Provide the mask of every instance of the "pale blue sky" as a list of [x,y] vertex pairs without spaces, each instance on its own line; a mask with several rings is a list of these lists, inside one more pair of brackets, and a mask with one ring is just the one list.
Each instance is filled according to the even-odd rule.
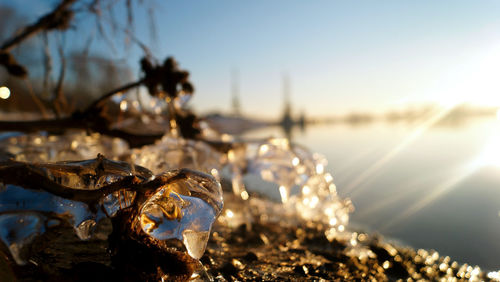
[[[462,100],[485,104],[500,104],[500,1],[395,1],[329,1],[260,0],[256,1],[158,1],[154,4],[159,40],[154,52],[159,59],[171,54],[179,60],[181,67],[190,71],[197,91],[192,103],[196,110],[203,111],[215,109],[226,110],[230,109],[230,73],[233,68],[239,69],[241,102],[245,113],[264,116],[278,115],[282,106],[282,75],[287,72],[291,81],[291,94],[296,110],[304,110],[310,115],[325,115],[329,113],[342,113],[354,110],[380,110],[416,102],[435,101],[445,103]],[[150,43],[146,14],[140,11],[136,17],[137,36]],[[140,53],[133,51],[131,55],[131,66],[135,64]],[[22,5],[30,1],[20,0],[17,5]]]

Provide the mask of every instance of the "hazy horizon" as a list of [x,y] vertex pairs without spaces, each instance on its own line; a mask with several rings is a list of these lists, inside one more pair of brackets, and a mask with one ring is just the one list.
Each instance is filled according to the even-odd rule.
[[[384,111],[410,104],[437,103],[446,106],[463,102],[492,106],[500,105],[500,85],[496,76],[500,71],[500,1],[376,1],[349,2],[345,1],[257,1],[245,2],[219,1],[215,2],[195,1],[153,1],[158,38],[152,45],[152,51],[160,60],[172,54],[179,62],[182,69],[189,70],[196,89],[191,105],[197,112],[217,111],[229,112],[231,107],[231,70],[239,70],[239,95],[243,112],[250,115],[279,116],[283,105],[282,77],[285,73],[290,79],[290,95],[295,110],[322,116],[337,113]],[[23,0],[4,4],[12,6],[30,19],[47,11],[55,1],[28,6],[32,1]],[[145,9],[137,9],[134,22],[136,36],[144,42],[150,43],[148,19],[149,15]],[[138,61],[142,52],[134,46],[126,57],[134,74],[138,74]],[[116,54],[102,43],[95,43],[94,49],[116,58]],[[125,6],[115,15],[125,17]],[[79,19],[84,28],[90,25],[85,19]],[[71,38],[81,35],[74,33],[67,36]]]

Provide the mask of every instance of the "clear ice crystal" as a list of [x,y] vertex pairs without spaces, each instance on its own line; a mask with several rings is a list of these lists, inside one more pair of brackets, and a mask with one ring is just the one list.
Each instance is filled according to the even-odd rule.
[[296,185],[302,186],[308,179],[318,171],[323,172],[326,160],[318,154],[312,154],[304,148],[294,144],[290,144],[289,140],[280,138],[271,138],[259,144],[256,151],[249,156],[249,171],[259,175],[263,180],[279,184],[280,194],[284,203],[289,199],[292,187]]
[[27,262],[25,246],[31,243],[36,236],[45,232],[45,225],[44,223],[46,219],[43,215],[31,212],[25,212],[21,213],[9,213],[0,215],[0,237],[4,244],[6,245],[17,264],[23,265]]
[[131,161],[141,166],[148,167],[153,173],[158,174],[171,170],[182,168],[188,168],[208,173],[214,168],[219,169],[221,166],[223,156],[208,145],[200,141],[190,140],[172,136],[169,133],[153,145],[143,146],[142,148],[132,150]]
[[85,240],[90,238],[90,232],[98,215],[90,211],[89,207],[85,204],[80,202],[68,200],[51,194],[47,192],[29,190],[15,185],[6,185],[6,189],[0,192],[0,223],[3,243],[7,245],[13,257],[18,264],[25,264],[29,257],[29,252],[24,250],[33,240],[37,236],[44,233],[46,228],[56,227],[60,224],[60,219],[64,220],[73,225],[75,232],[80,239]]
[[[246,167],[247,174],[257,175],[264,181],[275,183],[286,209],[287,215],[295,216],[307,221],[320,222],[330,227],[331,234],[343,232],[349,219],[349,213],[353,211],[353,206],[349,199],[341,199],[337,194],[332,175],[325,171],[327,161],[322,155],[310,152],[303,147],[291,143],[286,139],[270,139],[257,143],[246,142],[246,146],[242,146],[244,153],[235,151],[228,154],[228,159],[232,172],[233,191],[237,194],[245,189],[241,174]],[[298,188],[298,193],[292,194],[292,188]],[[330,239],[334,237],[330,236],[326,237]]]
[[38,171],[42,175],[44,175],[56,183],[74,189],[94,190],[122,179],[134,175],[144,179],[149,179],[153,176],[151,172],[143,167],[132,165],[126,162],[110,161],[101,155],[96,159],[81,161],[72,161],[52,163],[42,164],[32,166],[34,171]]
[[210,175],[185,169],[177,172],[169,172],[167,177],[171,178],[173,173],[185,174],[186,177],[182,177],[175,180],[158,189],[154,195],[146,201],[140,209],[139,223],[143,231],[155,238],[161,240],[177,239],[183,242],[188,254],[195,258],[200,258],[204,253],[212,225],[222,210],[223,204],[221,185]]
[[[118,210],[130,206],[135,198],[136,192],[126,188],[107,194],[103,193],[102,197],[97,206],[91,205],[81,201],[67,199],[46,191],[40,190],[37,183],[26,181],[27,187],[7,183],[3,183],[0,192],[0,238],[7,247],[18,264],[24,264],[29,258],[29,252],[25,251],[35,237],[44,233],[46,228],[57,227],[62,220],[73,226],[76,235],[82,240],[90,239],[97,221],[106,216],[113,217]],[[144,181],[153,179],[151,172],[141,167],[128,165],[128,163],[112,161],[100,157],[96,159],[77,162],[66,162],[39,164],[31,164],[15,162],[10,163],[14,165],[21,165],[27,169],[26,174],[41,175],[56,185],[58,184],[68,191],[75,190],[87,190],[91,191],[120,180],[127,176],[133,176]],[[0,169],[6,169],[7,165],[3,162]]]
[[28,189],[15,185],[7,184],[5,190],[0,192],[0,213],[15,213],[15,214],[26,211],[38,212],[41,214],[48,213],[61,216],[61,218],[68,219],[73,225],[75,230],[86,220],[96,218],[96,214],[91,212],[87,204],[62,198],[45,191],[37,191]]
[[100,201],[101,205],[104,209],[108,217],[114,217],[119,210],[130,207],[134,200],[136,195],[136,191],[124,190],[119,190],[105,196]]
[[95,133],[89,135],[83,131],[72,131],[63,135],[31,134],[14,136],[4,139],[0,143],[0,151],[14,155],[16,161],[41,162],[48,162],[89,159],[93,158],[100,153],[109,156],[119,156],[127,152],[129,148],[126,142],[118,138],[112,138]]
[[95,220],[91,219],[89,219],[82,222],[77,226],[76,225],[75,231],[76,235],[82,240],[87,240],[91,237],[93,229],[94,228],[96,224]]
[[[236,141],[229,135],[219,135],[202,122],[201,126],[206,140],[230,142],[231,148],[226,154],[215,151],[207,142],[184,139],[170,132],[154,144],[129,151],[128,145],[122,140],[99,135],[74,132],[59,136],[43,135],[20,135],[4,138],[0,144],[1,160],[12,154],[15,160],[34,162],[61,161],[65,162],[30,165],[32,172],[42,175],[53,182],[71,189],[96,190],[131,176],[147,181],[154,179],[153,173],[173,180],[160,187],[140,206],[139,215],[136,221],[144,232],[159,240],[180,240],[190,255],[198,259],[204,252],[212,224],[221,212],[223,203],[221,187],[217,179],[220,171],[229,171],[229,178],[239,205],[249,205],[244,208],[233,207],[222,216],[222,221],[229,222],[238,218],[240,222],[249,223],[251,209],[260,210],[260,219],[283,219],[276,206],[266,205],[256,197],[249,197],[255,183],[245,181],[249,174],[275,185],[281,197],[286,216],[291,216],[301,220],[320,222],[331,227],[326,235],[329,240],[342,235],[353,208],[351,201],[338,197],[332,176],[325,171],[327,159],[285,139],[275,138],[258,141]],[[82,239],[90,238],[96,222],[103,216],[114,217],[121,209],[130,207],[136,198],[137,192],[125,188],[103,195],[93,208],[82,202],[68,200],[46,192],[30,190],[16,185],[0,183],[0,226],[21,220],[23,224],[1,229],[0,236],[19,264],[28,259],[23,251],[32,239],[63,220],[73,225],[76,234]],[[90,159],[100,153],[115,158],[126,159],[136,165],[99,158],[85,161],[69,161],[80,159]],[[128,113],[124,112],[119,128],[130,128]],[[170,106],[183,107],[190,95],[174,101]],[[131,111],[136,107],[125,100],[119,100],[119,106]],[[166,106],[161,103],[152,103],[151,107],[162,112]],[[158,122],[163,128],[166,120],[164,116]]]
[[[114,217],[120,210],[131,206],[136,199],[138,192],[127,187],[114,186],[117,190],[109,190],[110,186],[126,177],[135,183],[148,183],[153,180],[157,186],[144,189],[156,189],[144,199],[139,203],[139,215],[136,219],[145,233],[159,240],[177,239],[183,243],[189,255],[199,258],[203,255],[212,225],[222,209],[223,205],[221,185],[213,176],[188,169],[169,171],[155,178],[150,171],[139,166],[133,166],[123,162],[111,161],[100,156],[96,159],[84,161],[37,164],[9,161],[0,164],[2,170],[12,167],[26,170],[26,174],[42,176],[49,185],[55,185],[54,194],[40,189],[38,182],[15,180],[17,184],[12,184],[7,176],[2,182],[7,181],[0,192],[0,226],[3,226],[0,238],[9,249],[17,263],[23,264],[30,258],[29,246],[35,237],[44,233],[46,228],[58,226],[63,221],[73,226],[76,235],[83,240],[90,239],[96,223],[105,216]],[[74,199],[69,195],[76,195],[71,191],[90,192],[101,197],[98,201],[89,201],[78,198]],[[18,182],[25,183],[26,187],[22,187]],[[105,189],[100,193],[99,189]],[[86,193],[79,195],[91,195]]]
[[235,144],[231,150],[229,150],[227,154],[228,166],[230,173],[231,182],[234,194],[244,200],[248,200],[248,193],[246,190],[245,185],[243,179],[243,171],[246,167],[246,154],[247,146],[243,144]]

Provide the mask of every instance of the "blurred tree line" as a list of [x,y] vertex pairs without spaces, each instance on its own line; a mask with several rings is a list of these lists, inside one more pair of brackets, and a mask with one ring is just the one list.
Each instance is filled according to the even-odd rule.
[[[9,87],[11,94],[7,100],[0,100],[0,112],[35,112],[50,116],[64,116],[85,107],[105,93],[135,78],[126,58],[132,44],[140,47],[147,56],[151,56],[148,48],[134,36],[134,11],[138,7],[130,0],[117,1],[109,0],[62,0],[55,3],[52,11],[38,19],[28,18],[15,8],[5,5],[0,6],[0,62],[4,67],[0,66],[0,86]],[[139,4],[151,14],[151,20],[154,19],[152,5],[147,6],[141,0]],[[115,56],[106,55],[103,49],[111,49]],[[20,36],[21,40],[12,45],[8,44]],[[126,11],[126,16],[116,17],[122,11]],[[153,21],[150,29],[155,30]],[[25,33],[33,33],[22,38]]]

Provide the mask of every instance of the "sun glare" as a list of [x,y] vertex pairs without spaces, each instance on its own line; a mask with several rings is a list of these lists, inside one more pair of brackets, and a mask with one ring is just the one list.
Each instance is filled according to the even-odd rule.
[[[500,167],[500,122],[497,122],[492,130],[494,131],[492,135],[487,142],[484,147],[476,162],[477,166],[491,166]],[[500,108],[497,112],[497,117],[500,121]]]
[[491,142],[488,143],[485,147],[480,157],[479,163],[483,166],[491,166],[500,167],[500,137],[496,136],[495,138],[492,138]]

